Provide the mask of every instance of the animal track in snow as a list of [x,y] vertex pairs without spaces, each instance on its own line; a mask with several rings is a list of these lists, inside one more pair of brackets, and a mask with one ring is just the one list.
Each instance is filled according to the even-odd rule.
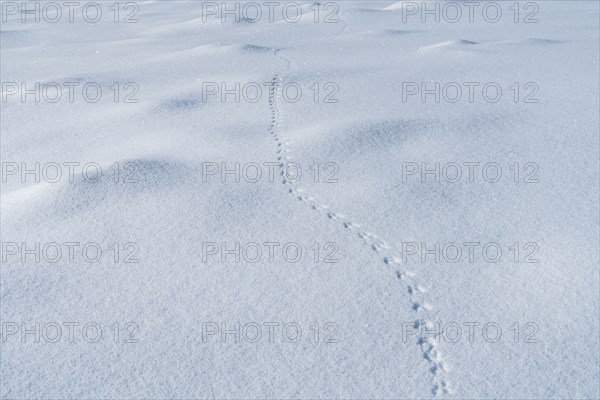
[[[401,266],[401,259],[396,251],[386,242],[380,239],[374,234],[362,229],[361,225],[349,220],[345,215],[332,211],[328,205],[320,202],[313,196],[306,194],[305,190],[296,182],[286,178],[285,163],[291,160],[291,147],[285,136],[280,132],[284,124],[281,106],[281,86],[283,79],[282,74],[275,74],[270,82],[269,99],[269,105],[271,113],[271,123],[268,130],[275,140],[277,157],[282,183],[289,186],[288,193],[294,195],[296,199],[307,204],[313,210],[322,211],[328,219],[341,222],[342,227],[354,233],[370,248],[378,254],[385,254],[381,259],[384,265],[394,268],[396,278],[405,285],[411,305],[411,309],[415,314],[415,327],[427,326],[433,328],[433,324],[427,316],[427,312],[433,309],[432,305],[423,299],[426,289],[418,283],[415,274]],[[419,339],[416,343],[419,347],[425,360],[430,364],[429,369],[433,376],[431,392],[433,396],[452,393],[448,382],[443,375],[448,369],[444,362],[441,352],[437,348],[437,342],[431,339],[425,340]],[[273,54],[285,62],[289,71],[292,64],[291,60],[281,54],[282,49],[275,49]]]

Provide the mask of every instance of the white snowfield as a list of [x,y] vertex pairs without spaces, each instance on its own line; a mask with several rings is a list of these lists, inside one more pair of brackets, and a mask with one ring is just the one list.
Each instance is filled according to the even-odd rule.
[[599,213],[599,6],[597,1],[473,2],[350,1],[311,3],[166,1],[100,2],[102,14],[84,1],[70,10],[58,1],[61,16],[46,2],[27,2],[26,13],[19,2],[3,2],[1,31],[1,305],[0,392],[2,398],[137,399],[237,398],[250,399],[600,398]]

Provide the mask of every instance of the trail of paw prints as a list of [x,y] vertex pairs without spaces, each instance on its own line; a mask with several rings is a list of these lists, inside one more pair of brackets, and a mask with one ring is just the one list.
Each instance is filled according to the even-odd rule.
[[[286,165],[293,160],[291,149],[292,144],[284,133],[284,120],[285,115],[281,107],[282,101],[281,85],[284,77],[280,74],[275,74],[270,83],[269,104],[271,116],[269,131],[277,145],[277,160],[282,183],[288,187],[288,192],[298,200],[306,204],[312,209],[323,213],[328,219],[340,223],[342,227],[353,233],[367,246],[379,255],[382,263],[393,271],[397,280],[405,287],[411,304],[411,309],[415,316],[413,327],[419,332],[423,329],[433,330],[436,326],[427,315],[434,308],[426,299],[426,288],[419,283],[415,273],[404,267],[399,252],[395,251],[389,244],[374,234],[364,229],[358,224],[350,220],[343,214],[335,212],[326,204],[319,201],[300,186],[294,176],[289,176]],[[419,347],[423,357],[429,365],[429,369],[433,376],[431,392],[434,397],[439,395],[452,393],[449,383],[445,376],[449,368],[439,348],[439,338],[428,334],[427,339],[419,339],[415,342]],[[288,71],[292,62],[281,53],[280,49],[273,52],[276,56],[287,63]]]

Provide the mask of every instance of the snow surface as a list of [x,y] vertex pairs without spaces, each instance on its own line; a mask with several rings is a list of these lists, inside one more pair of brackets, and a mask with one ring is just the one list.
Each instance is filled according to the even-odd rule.
[[[139,1],[138,23],[30,23],[11,15],[0,31],[2,82],[98,82],[106,90],[114,81],[139,84],[138,104],[3,101],[1,120],[2,162],[97,162],[106,172],[115,162],[136,164],[138,183],[116,183],[105,175],[97,184],[84,181],[78,171],[74,182],[38,183],[11,178],[2,183],[1,242],[58,242],[137,243],[139,263],[115,263],[110,256],[92,264],[84,261],[52,263],[10,256],[1,263],[1,323],[96,322],[106,335],[99,341],[21,341],[19,335],[3,336],[0,358],[1,398],[599,398],[600,323],[598,255],[599,87],[599,17],[597,1],[539,1],[539,24],[514,24],[509,17],[499,22],[423,23],[417,18],[401,19],[409,2],[340,1],[339,23],[313,23],[310,13],[299,22],[221,22],[218,16],[204,23],[200,1]],[[307,174],[310,164],[338,164],[337,183],[267,181],[234,183],[202,178],[203,162],[261,163],[297,161]],[[505,252],[514,243],[537,243],[536,263],[514,263],[506,252],[500,262],[436,262],[415,257],[405,264],[401,259],[402,243],[471,242],[500,242]],[[499,82],[506,91],[500,102],[402,102],[402,82]],[[501,163],[506,178],[493,185],[479,178],[473,183],[402,181],[402,162],[443,163],[468,161]],[[299,263],[202,259],[202,242],[297,242],[308,254]],[[202,340],[202,323],[270,322],[299,323],[304,336],[296,343],[262,338],[259,342]],[[402,340],[403,323],[496,323],[503,328],[502,340],[492,344],[481,337],[436,343]],[[203,100],[203,82],[266,82],[260,102]],[[539,103],[513,103],[508,87],[515,82],[536,82]],[[314,103],[307,88],[315,82],[336,82],[338,103]],[[536,162],[538,184],[513,183],[508,166]],[[114,343],[109,327],[116,322],[138,324],[137,343]],[[331,242],[339,245],[338,263],[313,262],[310,245]],[[312,342],[311,324],[336,323],[338,343]],[[514,342],[512,324],[537,323],[536,343]],[[301,84],[305,94],[297,104],[282,100],[282,87],[291,81]]]

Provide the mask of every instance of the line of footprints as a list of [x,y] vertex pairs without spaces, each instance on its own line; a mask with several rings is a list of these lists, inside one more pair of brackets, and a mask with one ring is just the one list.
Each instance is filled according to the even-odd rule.
[[[282,177],[282,182],[289,187],[288,192],[298,200],[304,202],[314,210],[324,212],[327,218],[336,221],[340,221],[343,227],[357,234],[362,241],[375,252],[385,254],[393,251],[389,245],[375,235],[362,230],[360,225],[347,220],[345,215],[331,211],[327,205],[319,203],[315,198],[306,194],[304,190],[297,183],[286,179],[285,167],[287,162],[291,161],[289,142],[284,134],[280,132],[283,114],[280,107],[282,75],[277,74],[271,79],[269,102],[271,114],[270,132],[277,144],[277,158],[279,165],[279,173]],[[424,287],[416,283],[415,274],[410,271],[401,269],[400,258],[392,255],[386,255],[381,259],[388,267],[395,267],[395,274],[398,280],[403,282],[410,281],[406,286],[412,306],[412,310],[418,315],[413,327],[419,331],[422,327],[434,330],[434,324],[429,320],[419,315],[432,309],[431,305],[423,300],[423,294],[427,292]],[[449,370],[444,361],[435,338],[428,337],[427,339],[418,338],[417,343],[424,357],[430,364],[430,370],[433,375],[433,385],[431,391],[434,396],[451,393],[450,385],[442,376],[444,371]],[[281,55],[279,50],[275,50],[275,55],[285,61],[289,67],[290,61]]]

